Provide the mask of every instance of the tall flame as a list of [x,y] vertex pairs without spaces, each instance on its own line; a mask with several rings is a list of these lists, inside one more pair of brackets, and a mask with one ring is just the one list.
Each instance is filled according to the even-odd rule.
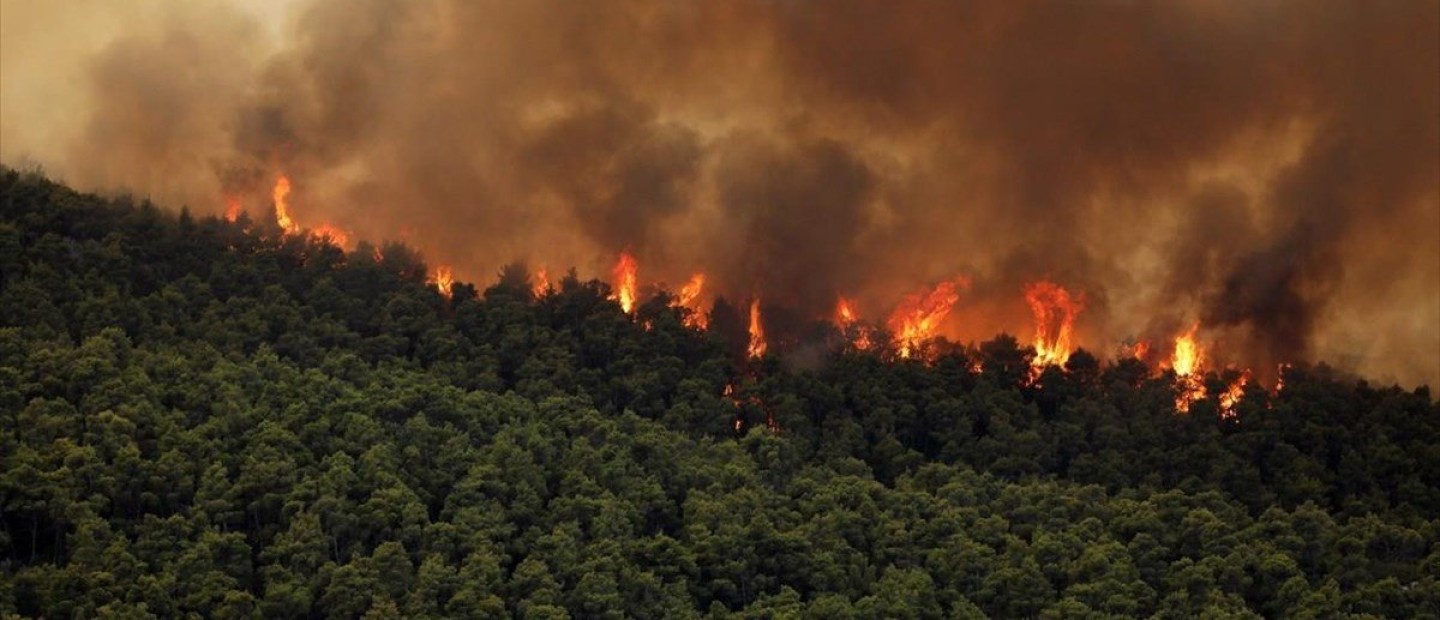
[[550,290],[551,286],[548,277],[546,266],[542,266],[535,272],[532,284],[532,292],[535,297],[542,297]]
[[1188,376],[1199,369],[1203,358],[1203,354],[1196,339],[1196,334],[1199,324],[1195,324],[1185,333],[1176,338],[1174,351],[1171,364],[1172,368],[1178,376]]
[[899,355],[903,358],[908,358],[917,353],[923,342],[934,337],[937,329],[959,299],[958,283],[960,289],[968,286],[968,280],[958,279],[954,281],[942,282],[930,291],[908,295],[892,313],[888,322],[899,347]]
[[709,317],[703,311],[700,306],[700,298],[707,277],[702,272],[694,274],[688,282],[680,289],[678,297],[678,304],[692,311],[686,316],[685,325],[703,330],[708,328]]
[[441,294],[447,298],[452,297],[454,280],[452,271],[449,266],[438,266],[430,281]]
[[1083,295],[1072,295],[1063,287],[1045,280],[1025,285],[1025,295],[1034,316],[1035,326],[1034,346],[1036,355],[1032,363],[1036,368],[1048,365],[1062,365],[1067,362],[1072,351],[1072,343],[1075,318],[1084,307]]
[[292,234],[297,232],[299,228],[290,215],[288,201],[288,196],[291,190],[291,183],[287,176],[281,174],[277,179],[272,193],[276,214],[277,223],[284,232]]
[[760,300],[757,298],[752,301],[749,311],[749,343],[747,349],[748,356],[752,358],[759,358],[764,356],[767,348],[761,317]]
[[634,307],[638,289],[637,278],[638,264],[634,257],[627,252],[621,252],[619,259],[613,271],[614,278],[612,298],[618,300],[624,312],[631,313]]
[[226,211],[224,216],[227,221],[233,222],[237,221],[243,210],[240,198],[232,196],[226,198]]
[[1204,358],[1203,351],[1196,337],[1199,325],[1197,323],[1184,333],[1176,337],[1173,354],[1169,364],[1176,376],[1176,384],[1178,391],[1176,398],[1176,408],[1180,413],[1188,412],[1191,404],[1206,397],[1207,391],[1200,372]]

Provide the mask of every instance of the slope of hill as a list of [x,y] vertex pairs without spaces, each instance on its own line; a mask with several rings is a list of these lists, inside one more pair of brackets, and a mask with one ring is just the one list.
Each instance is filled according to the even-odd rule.
[[1440,608],[1440,406],[1426,388],[1377,387],[1315,367],[1291,368],[1282,391],[1251,389],[1226,417],[1213,396],[1177,415],[1174,382],[1133,360],[1106,364],[1081,351],[1031,384],[1024,351],[1011,337],[946,350],[932,363],[884,361],[866,352],[832,351],[818,369],[795,369],[773,356],[754,363],[737,360],[717,336],[684,325],[684,311],[657,297],[625,315],[601,283],[570,278],[537,299],[522,269],[508,268],[483,292],[459,282],[448,298],[426,283],[427,267],[400,244],[343,251],[323,241],[257,224],[170,214],[152,205],[79,194],[33,174],[0,171],[0,615],[60,617],[746,617],[885,618],[1158,616],[1437,617]]

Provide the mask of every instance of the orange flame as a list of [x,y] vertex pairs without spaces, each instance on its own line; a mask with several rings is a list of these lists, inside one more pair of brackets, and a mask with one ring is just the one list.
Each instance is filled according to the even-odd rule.
[[283,174],[278,177],[272,193],[276,214],[277,223],[284,232],[292,234],[297,232],[299,228],[290,215],[288,201],[288,196],[291,190],[291,181]]
[[442,295],[448,298],[452,298],[454,280],[451,268],[448,266],[438,266],[430,281]]
[[1237,415],[1234,409],[1244,395],[1244,389],[1251,377],[1251,372],[1247,369],[1233,382],[1227,387],[1226,391],[1219,395],[1220,414],[1222,418],[1233,418]]
[[699,306],[700,298],[706,279],[704,273],[696,273],[691,278],[679,291],[678,302],[681,306],[691,309],[691,313],[687,315],[684,322],[687,326],[703,330],[708,328],[708,317]]
[[1176,410],[1183,413],[1188,412],[1191,404],[1206,397],[1207,391],[1199,372],[1202,366],[1204,355],[1196,336],[1198,329],[1198,322],[1184,333],[1176,337],[1173,353],[1169,365],[1176,375],[1176,384],[1178,391],[1176,398]]
[[1073,329],[1075,317],[1083,310],[1085,303],[1082,295],[1072,295],[1064,288],[1051,282],[1042,280],[1025,286],[1025,295],[1034,315],[1035,325],[1034,347],[1037,352],[1032,363],[1036,368],[1048,365],[1064,366],[1072,352]]
[[936,331],[953,306],[959,299],[959,289],[968,288],[968,281],[963,279],[941,283],[927,293],[918,293],[907,295],[900,305],[892,312],[888,322],[899,346],[899,355],[903,358],[908,358],[917,353],[924,342],[934,337]]
[[613,271],[614,277],[612,299],[617,299],[625,313],[632,313],[637,295],[637,276],[638,264],[634,257],[627,252],[621,252],[619,259]]
[[323,224],[313,229],[313,234],[320,238],[329,240],[337,246],[342,248],[346,248],[350,247],[349,234],[335,226],[327,224]]
[[243,210],[240,198],[231,196],[226,199],[226,211],[224,216],[227,221],[232,222],[237,221]]
[[1196,334],[1199,324],[1195,324],[1185,333],[1177,337],[1171,363],[1171,367],[1177,375],[1182,377],[1191,375],[1199,369],[1203,360],[1203,353],[1196,339]]
[[751,302],[749,313],[749,343],[747,349],[748,356],[752,358],[759,358],[765,355],[767,347],[764,331],[761,319],[760,301],[757,297]]
[[851,338],[851,343],[857,350],[868,350],[872,345],[870,328],[864,325],[856,325],[859,319],[858,314],[855,310],[851,301],[841,296],[838,300],[835,315],[835,323],[846,336]]
[[548,277],[547,267],[541,266],[534,275],[532,287],[532,292],[535,297],[542,297],[550,290],[551,286]]

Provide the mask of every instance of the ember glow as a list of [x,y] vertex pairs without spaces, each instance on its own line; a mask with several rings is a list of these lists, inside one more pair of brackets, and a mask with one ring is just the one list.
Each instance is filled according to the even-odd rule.
[[968,288],[968,280],[959,279],[940,283],[933,289],[908,295],[891,314],[888,324],[893,333],[900,358],[909,358],[918,353],[924,342],[935,337],[937,330],[960,298],[960,289]]
[[755,360],[765,355],[767,348],[766,338],[761,316],[760,299],[756,298],[751,301],[749,312],[749,325],[748,329],[749,337],[747,349],[747,356]]
[[634,257],[627,252],[622,252],[612,272],[613,276],[612,289],[612,298],[618,301],[623,311],[627,313],[632,313],[636,302],[638,289],[637,278],[638,264]]
[[873,344],[871,327],[859,323],[859,318],[854,308],[853,302],[842,296],[838,298],[834,320],[835,326],[847,337],[854,348],[862,351],[870,349]]
[[1074,325],[1076,316],[1085,308],[1083,295],[1073,295],[1064,288],[1051,282],[1042,280],[1025,286],[1025,296],[1034,316],[1034,341],[1035,356],[1032,363],[1037,368],[1049,365],[1064,366],[1073,350]]

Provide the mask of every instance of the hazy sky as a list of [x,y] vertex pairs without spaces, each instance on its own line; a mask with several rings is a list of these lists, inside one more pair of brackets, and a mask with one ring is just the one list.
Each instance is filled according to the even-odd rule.
[[809,316],[826,315],[840,293],[856,298],[863,316],[881,318],[903,294],[961,275],[973,282],[943,331],[967,341],[1005,330],[1028,338],[1030,317],[1020,294],[1024,283],[1048,277],[1089,300],[1078,324],[1080,345],[1106,353],[1133,338],[1166,339],[1196,321],[1220,359],[1264,368],[1285,360],[1323,360],[1388,381],[1440,382],[1440,3],[1416,1],[934,2],[531,2],[346,0],[219,2],[0,0],[0,161],[34,166],[86,189],[130,192],[216,214],[230,195],[263,214],[276,174],[292,177],[297,218],[304,225],[334,224],[369,239],[403,238],[465,278],[484,280],[511,259],[603,277],[618,250],[629,248],[641,259],[641,281],[679,282],[701,269],[731,298],[755,294]]

